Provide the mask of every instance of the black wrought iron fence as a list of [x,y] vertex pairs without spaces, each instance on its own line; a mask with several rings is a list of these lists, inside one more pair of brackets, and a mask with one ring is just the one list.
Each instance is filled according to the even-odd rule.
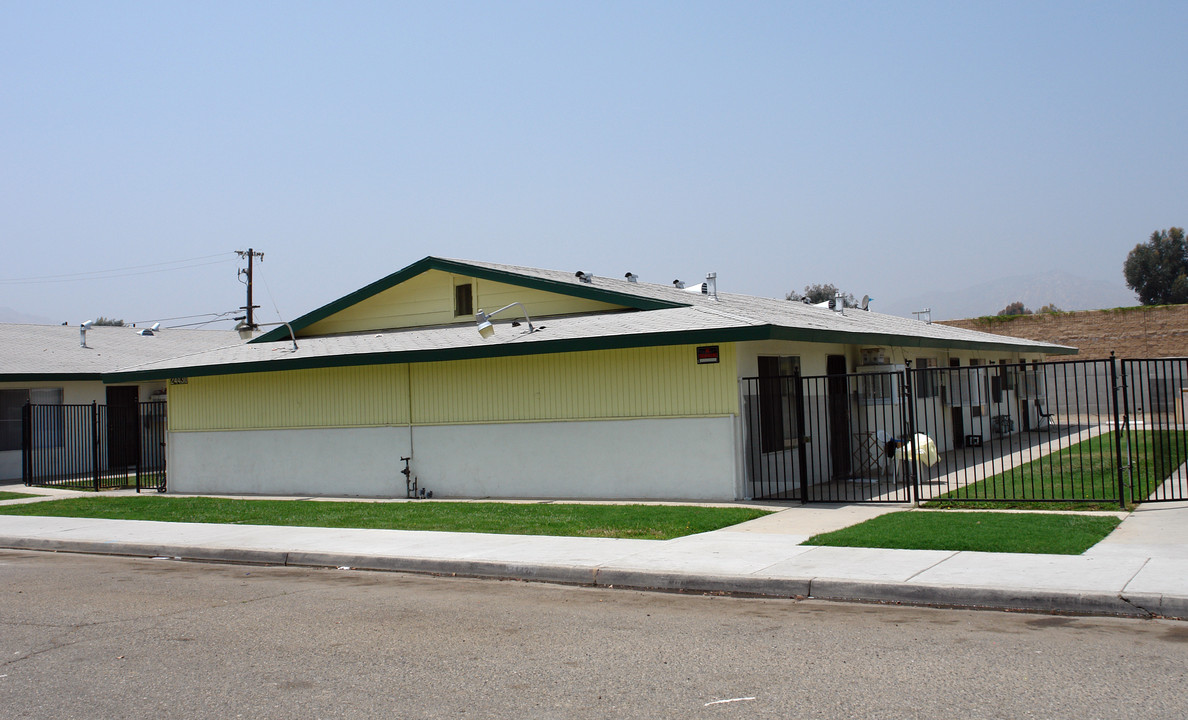
[[744,378],[741,387],[746,448],[744,475],[751,497],[819,502],[929,502],[961,504],[1064,503],[1108,505],[1188,499],[1188,489],[1180,468],[1188,459],[1188,359],[1121,360],[1111,359],[1044,363],[1000,363],[948,368],[874,368],[869,372],[812,377]]
[[24,405],[22,421],[22,474],[26,486],[60,487],[96,490],[123,487],[164,491],[166,484],[165,464],[166,402],[144,402],[126,406],[90,404],[86,405]]
[[1122,360],[1120,364],[1122,396],[1122,416],[1119,426],[1122,430],[1119,454],[1128,471],[1123,477],[1134,501],[1158,502],[1188,499],[1188,486],[1180,466],[1188,460],[1188,387],[1188,359],[1171,359]]
[[1116,370],[1110,360],[991,365],[910,371],[914,379],[930,372],[940,379],[941,393],[930,401],[916,398],[918,431],[936,444],[936,459],[915,459],[919,467],[919,499],[958,502],[1076,502],[1109,504],[1122,502],[1115,449]]
[[890,371],[844,375],[744,378],[741,382],[746,447],[744,472],[752,497],[767,499],[798,499],[806,502],[911,501],[911,479],[903,475],[894,458],[894,438],[902,436],[909,423],[902,400],[905,396],[904,375]]

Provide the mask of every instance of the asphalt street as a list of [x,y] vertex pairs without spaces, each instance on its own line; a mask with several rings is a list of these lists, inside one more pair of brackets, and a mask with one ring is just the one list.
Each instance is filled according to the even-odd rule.
[[498,718],[754,718],[1182,718],[1188,715],[1188,625],[1174,621],[1060,616],[658,593],[347,570],[258,567],[0,550],[0,718],[393,718],[493,717]]

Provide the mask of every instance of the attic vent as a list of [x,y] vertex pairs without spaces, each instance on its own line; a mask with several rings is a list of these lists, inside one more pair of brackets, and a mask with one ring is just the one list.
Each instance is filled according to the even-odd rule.
[[628,282],[635,283],[638,281],[638,276],[631,272],[627,272],[625,276]]
[[593,279],[593,275],[582,271],[579,271],[574,274],[581,282],[586,283],[592,283]]
[[705,282],[684,288],[685,292],[703,294],[708,294],[708,284]]
[[680,279],[675,279],[672,284],[677,289],[685,289],[685,285]]

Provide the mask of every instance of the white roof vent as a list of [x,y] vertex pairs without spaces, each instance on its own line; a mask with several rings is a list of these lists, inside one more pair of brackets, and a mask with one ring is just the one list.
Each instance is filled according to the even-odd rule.
[[628,282],[634,283],[638,282],[638,275],[631,272],[628,272],[624,275]]
[[680,279],[675,279],[672,283],[675,289],[685,289],[685,285]]
[[581,282],[586,283],[592,283],[593,279],[593,275],[582,271],[579,271],[574,274]]

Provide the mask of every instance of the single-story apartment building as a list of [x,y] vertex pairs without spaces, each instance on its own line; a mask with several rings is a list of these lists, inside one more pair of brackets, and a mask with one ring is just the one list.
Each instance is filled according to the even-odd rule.
[[[713,275],[689,287],[554,270],[428,257],[247,342],[104,373],[110,383],[167,383],[169,488],[176,492],[405,496],[404,458],[422,488],[441,496],[477,497],[742,499],[755,496],[746,461],[757,431],[743,418],[755,399],[747,378],[849,374],[867,367],[891,370],[909,361],[934,366],[1016,363],[1076,352],[1073,348],[944,326],[854,308],[838,309],[718,291]],[[762,446],[763,453],[787,453],[799,436]],[[975,432],[981,418],[971,415],[965,432]],[[813,442],[829,442],[824,430]]]
[[[27,403],[50,405],[87,405],[92,403],[119,406],[165,399],[165,381],[136,381],[106,384],[101,380],[104,373],[145,362],[180,357],[241,342],[237,333],[230,331],[179,329],[153,330],[133,327],[45,325],[0,323],[0,481],[20,480],[22,476],[22,407]],[[45,453],[84,452],[89,456],[89,448],[67,449],[68,438],[60,431],[40,440],[40,451]]]

